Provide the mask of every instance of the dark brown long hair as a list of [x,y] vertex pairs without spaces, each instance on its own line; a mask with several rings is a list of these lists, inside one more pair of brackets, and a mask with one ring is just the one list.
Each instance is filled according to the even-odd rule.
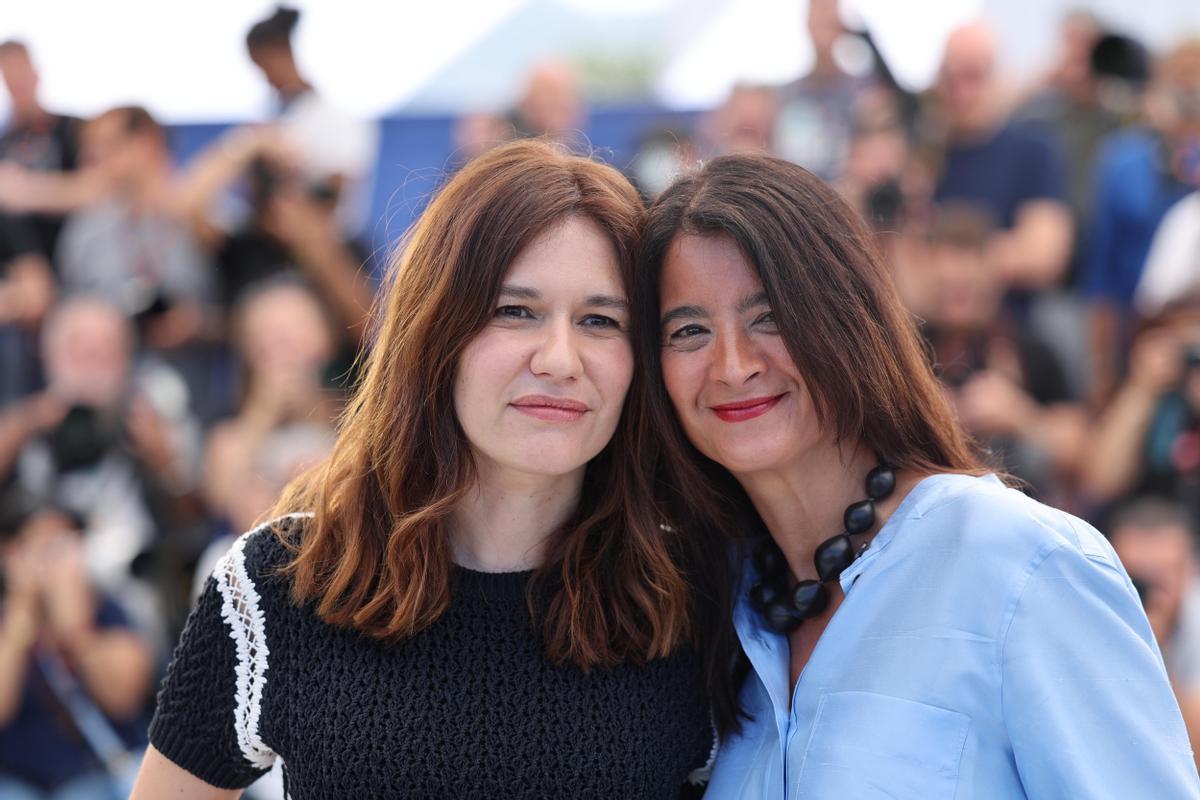
[[[542,142],[526,141],[502,145],[471,162],[442,189],[414,227],[393,268],[377,313],[377,329],[360,383],[341,420],[339,437],[331,457],[290,484],[272,513],[314,511],[288,568],[296,603],[312,602],[322,620],[392,642],[410,637],[435,622],[450,604],[454,576],[446,517],[474,483],[475,471],[467,441],[454,413],[453,384],[460,353],[492,317],[506,268],[539,234],[573,216],[587,218],[608,235],[617,254],[625,287],[631,293],[644,210],[636,191],[617,170]],[[529,602],[550,659],[587,668],[659,658],[703,637],[694,610],[708,603],[703,581],[713,574],[694,563],[701,550],[662,525],[640,454],[646,368],[637,367],[613,441],[587,465],[578,510],[550,539],[546,559],[530,581]]]
[[[921,345],[913,319],[903,306],[862,220],[837,193],[810,172],[786,161],[759,154],[717,157],[697,171],[679,179],[652,204],[643,236],[640,272],[634,299],[640,359],[656,378],[647,388],[647,421],[657,429],[653,452],[661,500],[673,523],[707,541],[723,533],[737,538],[759,534],[766,530],[743,490],[727,471],[698,452],[686,439],[661,380],[660,275],[668,249],[680,235],[723,236],[735,242],[760,277],[783,339],[814,401],[819,423],[847,444],[863,443],[894,466],[922,472],[982,473],[982,466],[944,398]],[[736,704],[716,710],[721,720],[736,719]],[[713,665],[734,682],[733,662]],[[723,658],[730,643],[719,648]]]

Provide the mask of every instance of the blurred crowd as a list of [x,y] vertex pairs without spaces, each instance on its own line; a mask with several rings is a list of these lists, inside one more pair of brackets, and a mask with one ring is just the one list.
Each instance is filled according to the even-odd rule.
[[[115,797],[141,747],[156,685],[198,586],[234,535],[253,526],[289,479],[327,453],[367,330],[375,270],[361,237],[378,144],[377,126],[346,114],[311,87],[290,48],[298,13],[282,7],[247,32],[247,53],[277,97],[274,119],[232,129],[185,164],[172,161],[168,131],[143,108],[127,105],[81,120],[42,107],[33,55],[23,41],[0,42],[0,70],[13,110],[0,141],[0,798]],[[997,37],[984,20],[958,28],[948,39],[936,85],[918,95],[895,82],[866,33],[846,31],[835,0],[810,0],[806,18],[816,57],[810,73],[786,86],[740,85],[692,125],[651,126],[625,169],[648,199],[696,161],[732,151],[766,151],[806,166],[839,188],[864,217],[922,331],[951,403],[997,465],[1039,498],[1091,520],[1109,535],[1141,594],[1189,723],[1200,742],[1200,583],[1196,579],[1200,481],[1200,37],[1156,53],[1086,12],[1071,13],[1061,21],[1056,59],[1043,76],[1021,85],[999,70]],[[516,136],[547,136],[577,147],[589,107],[580,77],[566,60],[535,65],[510,113],[464,115],[452,132],[458,161]],[[845,57],[847,40],[871,55],[864,69]]]

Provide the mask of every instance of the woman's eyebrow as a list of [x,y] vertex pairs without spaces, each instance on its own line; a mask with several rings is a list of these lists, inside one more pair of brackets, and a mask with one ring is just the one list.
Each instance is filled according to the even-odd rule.
[[622,311],[627,311],[629,307],[628,301],[622,297],[607,295],[591,295],[585,298],[584,305],[594,307],[610,308]]
[[707,311],[701,307],[692,305],[678,306],[668,311],[662,316],[660,324],[664,326],[673,321],[686,318],[706,318],[708,315]]
[[769,299],[765,290],[760,291],[748,296],[741,301],[738,306],[738,312],[743,313],[761,305],[769,305]]
[[541,295],[536,289],[517,285],[510,285],[506,284],[501,287],[499,294],[502,297],[506,297],[516,299],[535,300],[540,299]]

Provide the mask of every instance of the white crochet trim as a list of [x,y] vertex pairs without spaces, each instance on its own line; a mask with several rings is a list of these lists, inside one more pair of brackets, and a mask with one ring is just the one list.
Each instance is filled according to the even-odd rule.
[[694,785],[699,785],[708,783],[711,777],[716,758],[719,750],[720,742],[714,714],[710,713],[710,721],[712,732],[713,744],[706,762],[703,766],[695,769],[690,772],[687,778],[688,782]]
[[[236,673],[234,725],[239,747],[247,761],[258,768],[269,769],[277,756],[260,738],[259,727],[262,695],[268,668],[268,650],[264,615],[260,607],[260,598],[246,570],[244,548],[249,537],[267,528],[278,520],[271,520],[241,535],[214,568],[214,574],[222,599],[222,617],[229,626],[236,648]],[[278,519],[312,516],[311,513],[296,513]]]

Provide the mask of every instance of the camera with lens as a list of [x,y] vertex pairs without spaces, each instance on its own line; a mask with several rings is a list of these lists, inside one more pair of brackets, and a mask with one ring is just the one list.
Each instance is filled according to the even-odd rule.
[[94,466],[112,449],[118,444],[122,430],[122,421],[116,412],[79,404],[71,407],[58,425],[44,435],[55,463],[60,471],[69,472]]
[[312,201],[326,207],[336,204],[338,197],[338,191],[332,180],[305,182],[301,176],[295,173],[281,168],[269,159],[259,155],[251,161],[248,176],[250,188],[251,202],[255,211],[260,213],[266,210],[277,195],[288,186],[302,184],[306,196]]

